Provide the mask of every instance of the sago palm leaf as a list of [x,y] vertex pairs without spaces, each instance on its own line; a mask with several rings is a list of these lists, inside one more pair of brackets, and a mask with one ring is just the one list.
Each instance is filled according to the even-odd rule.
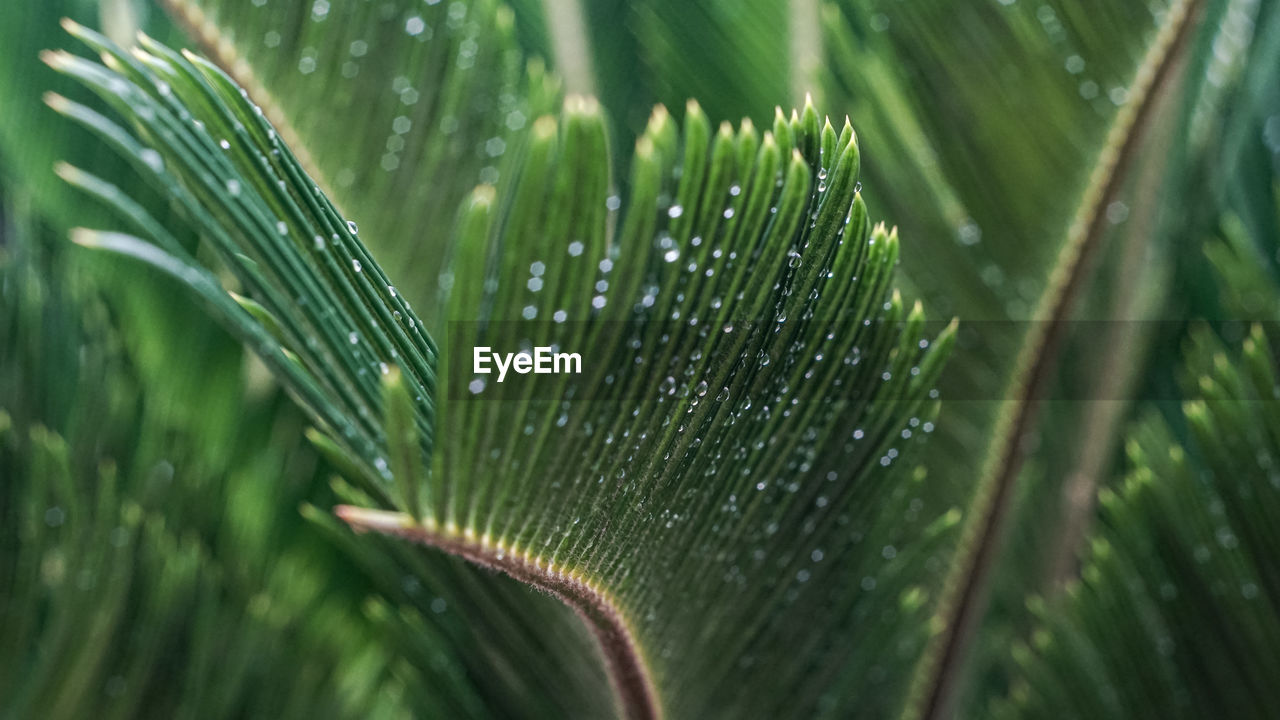
[[[866,629],[859,617],[921,610],[917,572],[932,544],[917,537],[910,554],[897,555],[903,516],[931,525],[913,503],[911,486],[924,482],[899,457],[932,427],[931,388],[952,333],[926,338],[922,315],[888,294],[898,236],[871,224],[857,191],[858,147],[851,128],[821,127],[812,106],[766,133],[723,126],[714,134],[695,106],[688,112],[682,137],[661,108],[639,143],[625,212],[611,199],[604,124],[591,102],[571,99],[561,129],[550,118],[537,120],[510,204],[495,204],[493,190],[481,187],[461,221],[448,310],[474,323],[450,329],[451,348],[583,347],[583,377],[487,396],[486,378],[471,378],[465,350],[437,392],[434,347],[411,310],[280,141],[274,129],[219,70],[148,42],[149,52],[126,55],[83,28],[72,28],[119,71],[59,54],[47,57],[51,65],[82,80],[136,124],[136,137],[83,106],[52,96],[49,104],[101,134],[172,195],[249,297],[236,300],[171,237],[117,190],[69,168],[64,176],[122,211],[150,241],[113,233],[78,232],[78,241],[130,255],[183,280],[261,356],[311,413],[375,498],[395,499],[402,515],[347,507],[340,514],[355,527],[404,535],[498,569],[561,596],[595,627],[625,712],[638,717],[762,706],[824,695],[798,690],[817,682],[833,711],[870,690],[858,655],[833,638]],[[778,693],[777,660],[799,642],[820,664],[783,681],[797,692]],[[432,454],[436,397],[448,443]],[[761,697],[741,692],[741,678],[760,671]],[[908,641],[897,663],[914,658]]]

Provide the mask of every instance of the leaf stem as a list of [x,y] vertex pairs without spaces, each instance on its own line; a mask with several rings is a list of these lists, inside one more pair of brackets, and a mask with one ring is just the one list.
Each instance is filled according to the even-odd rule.
[[499,571],[559,598],[579,615],[594,634],[600,646],[622,716],[628,720],[660,720],[662,713],[655,686],[629,624],[616,603],[607,592],[585,577],[514,548],[450,528],[439,528],[429,518],[420,524],[407,514],[340,505],[334,509],[335,514],[357,532],[371,531],[403,538],[444,551],[486,568]]
[[1130,86],[1129,101],[1117,113],[1040,301],[1018,356],[1007,397],[1012,398],[1013,406],[998,418],[954,562],[945,581],[934,621],[935,634],[915,672],[903,718],[937,720],[951,716],[960,684],[962,665],[977,625],[985,611],[990,581],[1025,452],[1024,442],[1034,427],[1040,400],[1052,378],[1068,317],[1107,226],[1105,210],[1118,194],[1153,115],[1154,100],[1196,27],[1204,0],[1177,0],[1167,13],[1166,20],[1143,59]]
[[[1108,269],[1115,292],[1113,316],[1119,312],[1119,322],[1108,323],[1102,346],[1107,348],[1095,371],[1097,401],[1091,403],[1084,416],[1080,442],[1062,488],[1061,516],[1045,561],[1047,572],[1043,590],[1051,597],[1059,595],[1070,580],[1078,575],[1078,554],[1094,523],[1096,498],[1100,481],[1110,469],[1111,461],[1122,434],[1117,430],[1133,404],[1128,395],[1138,378],[1151,339],[1142,319],[1165,298],[1162,281],[1167,279],[1168,268],[1148,257],[1158,212],[1158,191],[1167,170],[1167,158],[1162,154],[1143,164],[1128,194],[1136,199],[1115,266]],[[1171,129],[1162,126],[1160,135],[1148,140],[1148,146],[1166,139]],[[1167,105],[1171,98],[1167,96],[1157,101]]]

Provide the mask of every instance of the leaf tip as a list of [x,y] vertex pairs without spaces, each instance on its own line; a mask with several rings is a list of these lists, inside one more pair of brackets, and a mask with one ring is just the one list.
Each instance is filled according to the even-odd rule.
[[471,208],[477,210],[487,210],[493,206],[496,202],[496,188],[490,184],[482,184],[475,187],[471,194],[470,200]]
[[64,16],[59,21],[59,25],[67,32],[73,35],[77,36],[83,33],[86,28],[69,17]]
[[[39,59],[48,66],[57,71],[61,71],[68,67],[72,61],[71,54],[63,50],[54,50],[46,49],[39,52]],[[51,93],[47,93],[46,97]]]
[[333,511],[336,516],[357,532],[368,532],[393,533],[414,528],[417,524],[410,515],[404,513],[384,511],[347,505],[340,505],[335,507]]
[[70,230],[70,238],[72,242],[83,247],[92,248],[96,248],[101,246],[101,233],[87,228],[77,227]]
[[534,139],[538,141],[544,141],[549,139],[555,135],[557,130],[557,123],[553,115],[543,115],[536,120],[533,127]]
[[43,100],[46,105],[55,111],[61,114],[65,114],[71,104],[69,100],[60,94],[53,91],[48,91],[43,94]]
[[637,139],[635,153],[638,159],[646,162],[651,160],[656,150],[653,140],[650,137],[642,135]]
[[56,161],[53,167],[54,173],[60,178],[67,182],[74,184],[76,179],[80,177],[83,173],[77,168],[65,161]]

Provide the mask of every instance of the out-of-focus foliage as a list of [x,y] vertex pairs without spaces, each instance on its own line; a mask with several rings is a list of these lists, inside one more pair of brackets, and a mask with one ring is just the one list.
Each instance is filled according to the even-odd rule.
[[[994,706],[1003,717],[1124,718],[1151,711],[1162,717],[1266,717],[1274,707],[1275,643],[1280,640],[1280,569],[1274,560],[1280,550],[1273,519],[1280,510],[1280,356],[1275,349],[1280,291],[1277,263],[1259,252],[1270,238],[1250,238],[1235,215],[1225,219],[1224,238],[1212,240],[1205,251],[1217,273],[1225,317],[1258,319],[1253,325],[1233,319],[1218,330],[1232,339],[1225,342],[1208,324],[1194,325],[1185,340],[1184,402],[1171,418],[1151,410],[1130,430],[1125,450],[1130,468],[1119,486],[1101,491],[1101,525],[1089,544],[1082,575],[1062,598],[1030,600],[1040,626],[1013,654],[1019,679],[1007,700]],[[1213,632],[1205,632],[1205,618],[1214,618]]]

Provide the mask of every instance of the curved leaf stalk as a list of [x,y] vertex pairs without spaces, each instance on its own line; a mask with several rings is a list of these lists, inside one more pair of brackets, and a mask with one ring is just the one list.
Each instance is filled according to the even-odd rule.
[[1025,453],[1024,441],[1034,427],[1040,400],[1050,381],[1076,295],[1088,277],[1089,261],[1096,252],[1107,227],[1105,209],[1116,197],[1153,116],[1154,102],[1192,35],[1204,0],[1179,0],[1169,9],[1164,25],[1149,48],[1131,84],[1128,102],[1117,114],[1045,288],[1018,357],[1007,396],[1012,399],[1012,407],[998,418],[958,549],[958,560],[952,564],[934,620],[934,638],[917,668],[903,718],[948,718],[960,687],[960,669],[970,641],[985,608],[989,583]]
[[[1129,392],[1139,380],[1139,371],[1151,340],[1142,323],[1119,322],[1109,324],[1102,346],[1111,349],[1098,365],[1097,396],[1102,401],[1091,403],[1086,412],[1076,458],[1063,486],[1061,515],[1047,559],[1044,586],[1051,596],[1060,594],[1080,570],[1079,553],[1092,528],[1100,482],[1108,472],[1122,433],[1119,428],[1126,420],[1131,403],[1112,399],[1130,397]],[[1116,288],[1113,314],[1121,320],[1139,319],[1155,308],[1166,295],[1161,289],[1167,278],[1169,267],[1151,261],[1149,250],[1157,222],[1158,190],[1167,171],[1167,157],[1157,157],[1144,164],[1129,193],[1136,201],[1130,217],[1134,220],[1122,241],[1115,267],[1109,271]],[[1171,129],[1167,121],[1152,141],[1157,143],[1167,139]],[[1160,102],[1167,104],[1168,96]]]
[[609,594],[591,579],[506,543],[500,538],[494,541],[487,536],[476,537],[470,532],[463,534],[443,529],[429,517],[419,524],[411,515],[342,505],[335,508],[335,514],[358,532],[372,531],[402,538],[444,551],[486,568],[501,572],[554,596],[573,608],[591,630],[598,641],[612,680],[621,716],[630,720],[657,720],[663,716],[655,685],[630,625]]

